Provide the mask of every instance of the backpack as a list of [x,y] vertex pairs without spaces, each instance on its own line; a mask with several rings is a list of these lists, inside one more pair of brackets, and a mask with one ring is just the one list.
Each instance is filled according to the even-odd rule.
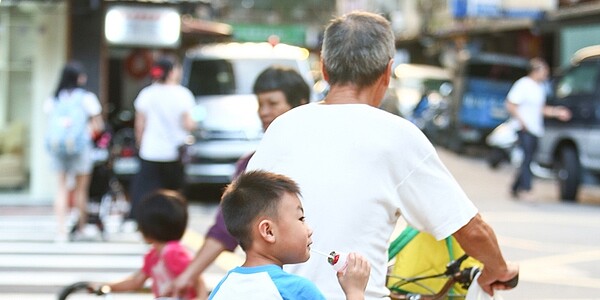
[[80,154],[85,149],[86,145],[90,140],[88,129],[88,115],[83,106],[83,99],[85,95],[85,90],[77,89],[72,91],[70,97],[73,99],[64,99],[58,98],[54,103],[54,108],[50,116],[48,131],[46,138],[46,145],[50,153],[59,156],[68,156]]

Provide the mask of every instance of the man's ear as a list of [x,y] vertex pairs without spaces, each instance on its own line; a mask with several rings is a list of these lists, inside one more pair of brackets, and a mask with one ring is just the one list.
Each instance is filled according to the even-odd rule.
[[388,86],[392,76],[393,72],[393,68],[394,60],[392,59],[390,59],[386,68],[386,70],[384,74],[384,82],[385,86]]
[[267,219],[264,219],[258,223],[258,231],[261,238],[268,243],[273,243],[276,241],[274,224],[271,220]]
[[329,76],[325,68],[323,63],[323,59],[321,57],[321,70],[323,78],[325,81],[329,81]]

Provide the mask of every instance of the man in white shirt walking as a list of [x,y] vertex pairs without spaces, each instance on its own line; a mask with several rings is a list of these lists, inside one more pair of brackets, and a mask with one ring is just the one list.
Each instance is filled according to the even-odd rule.
[[546,91],[545,82],[548,78],[549,70],[548,66],[545,61],[539,58],[534,58],[530,60],[530,70],[527,76],[522,77],[513,84],[507,96],[506,104],[507,109],[511,116],[513,124],[518,130],[519,144],[523,151],[523,160],[511,188],[511,195],[515,198],[527,200],[531,200],[532,178],[533,176],[530,167],[534,155],[537,148],[538,138],[542,136],[544,132],[544,125],[543,120],[544,116],[556,118],[562,121],[567,121],[571,118],[571,114],[569,110],[562,106],[550,106],[546,105]]

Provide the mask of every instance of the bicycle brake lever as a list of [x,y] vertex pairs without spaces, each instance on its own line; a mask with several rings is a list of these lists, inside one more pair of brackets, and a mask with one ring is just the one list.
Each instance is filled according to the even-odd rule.
[[514,288],[518,285],[519,279],[519,274],[518,274],[511,279],[507,281],[501,282],[503,281],[497,281],[493,284],[502,284],[510,288]]

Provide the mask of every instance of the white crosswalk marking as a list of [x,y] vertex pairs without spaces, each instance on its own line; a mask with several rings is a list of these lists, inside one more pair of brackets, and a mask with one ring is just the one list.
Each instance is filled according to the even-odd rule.
[[[56,225],[50,206],[43,209],[33,208],[33,213],[29,213],[29,209],[10,211],[5,210],[10,208],[0,207],[0,300],[16,300],[27,299],[38,300],[55,299],[62,288],[79,281],[102,282],[112,282],[127,277],[142,266],[144,254],[150,249],[138,232],[124,232],[109,227],[108,241],[101,241],[99,234],[83,241],[58,243],[54,241]],[[184,237],[182,243],[194,251],[203,243],[203,232],[212,224],[214,209],[210,208],[190,206],[190,229]],[[202,275],[209,288],[214,286],[220,280],[227,270],[243,261],[238,253],[226,253]],[[154,299],[150,293],[141,294],[116,294],[113,299]],[[90,299],[103,299],[100,297],[91,297]]]
[[90,241],[55,243],[54,238],[56,225],[51,215],[39,215],[34,216],[0,216],[0,294],[0,299],[5,299],[7,293],[26,292],[47,293],[56,293],[63,287],[78,281],[107,282],[124,278],[139,268],[143,262],[143,256],[148,249],[148,245],[144,244],[138,233],[113,233],[106,243],[92,237]]

